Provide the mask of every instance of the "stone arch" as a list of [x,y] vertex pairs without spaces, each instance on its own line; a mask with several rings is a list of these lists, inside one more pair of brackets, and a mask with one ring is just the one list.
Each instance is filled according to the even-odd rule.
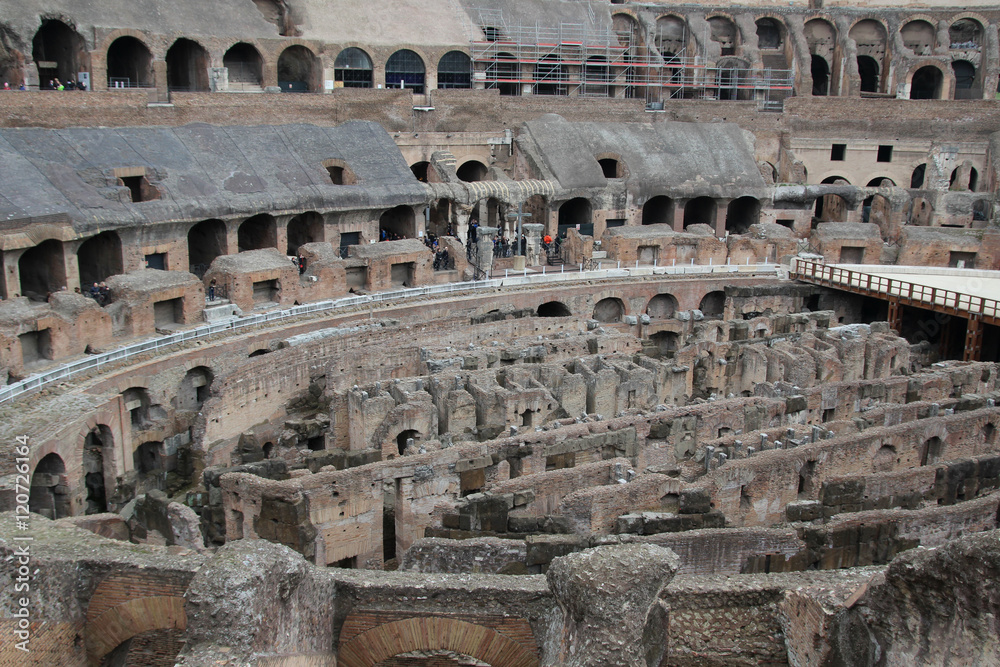
[[438,62],[437,87],[440,89],[472,89],[472,61],[467,53],[457,50],[447,52]]
[[680,16],[672,14],[658,16],[656,23],[656,31],[654,39],[655,46],[664,58],[677,56],[686,50],[688,39],[688,28],[686,19]]
[[468,182],[476,182],[486,180],[488,173],[488,166],[477,160],[468,160],[458,167],[456,174],[461,181]]
[[673,202],[670,197],[663,195],[657,195],[643,203],[641,225],[660,224],[673,224]]
[[223,66],[228,70],[228,83],[230,89],[257,89],[263,85],[263,59],[258,48],[246,42],[239,42],[230,47],[223,56]]
[[123,273],[123,260],[121,239],[115,231],[105,231],[87,240],[81,244],[77,251],[80,286],[84,290],[95,282],[102,282],[111,276]]
[[214,379],[214,374],[208,366],[198,366],[187,371],[179,386],[176,398],[176,408],[180,410],[197,411],[209,397],[212,383]]
[[721,50],[721,55],[724,56],[736,55],[740,43],[739,30],[736,24],[731,17],[722,15],[716,15],[708,18],[707,21],[709,25],[709,40],[719,43]]
[[[79,72],[86,70],[87,52],[85,40],[76,30],[62,21],[55,19],[45,19],[35,34],[32,41],[32,58],[36,65],[40,84],[44,88],[50,80],[57,78],[63,83],[77,78]],[[55,63],[55,67],[42,67],[43,63],[48,64]]]
[[923,187],[926,173],[926,163],[921,163],[914,168],[911,174],[910,185],[910,189],[918,189]]
[[596,154],[595,156],[602,170],[604,177],[610,179],[620,179],[628,176],[628,169],[626,164],[620,154],[608,152]]
[[391,240],[394,235],[400,238],[414,238],[416,234],[415,225],[415,216],[412,207],[405,205],[401,205],[384,212],[380,217],[379,222],[380,235],[384,231],[388,238],[385,240]]
[[238,228],[238,252],[268,248],[277,248],[277,231],[275,218],[268,214],[259,214],[244,221]]
[[901,27],[900,32],[904,47],[912,51],[916,56],[929,56],[933,54],[937,39],[937,31],[934,25],[927,19],[915,17]]
[[435,616],[424,616],[405,619],[379,625],[355,636],[340,645],[337,658],[339,667],[372,667],[396,655],[421,650],[447,650],[473,657],[488,664],[509,667],[537,667],[539,663],[536,651],[490,628],[455,619]]
[[584,198],[579,197],[567,201],[560,205],[558,215],[558,226],[559,236],[565,236],[567,230],[572,227],[580,226],[580,230],[582,234],[588,233],[592,232],[592,207],[590,201]]
[[[817,198],[815,202],[814,215],[815,220],[821,222],[844,222],[847,218],[848,202],[840,195],[830,193]],[[839,176],[833,175],[822,180],[821,184],[838,185],[849,185],[849,181]]]
[[978,99],[982,98],[982,91],[981,76],[972,62],[964,59],[959,59],[951,61],[951,67],[953,75],[955,79],[955,86],[954,99]]
[[828,61],[823,57],[817,54],[811,54],[811,63],[810,68],[813,84],[812,95],[817,96],[828,96],[830,89],[830,67]]
[[755,23],[758,42],[758,48],[764,50],[772,50],[781,49],[784,44],[784,26],[782,22],[776,18],[772,17],[762,17],[757,19]]
[[298,93],[319,92],[318,79],[321,70],[318,58],[311,49],[302,44],[293,44],[282,51],[277,62],[277,81],[282,92],[293,92]]
[[537,309],[537,317],[565,317],[572,316],[572,313],[567,305],[559,301],[549,301],[539,305]]
[[921,446],[919,451],[920,457],[920,466],[924,466],[933,464],[943,459],[945,444],[944,440],[938,436],[934,436],[927,439]]
[[109,88],[122,88],[151,87],[155,85],[154,74],[152,64],[153,58],[150,49],[143,41],[132,35],[124,35],[114,40],[107,49],[107,76]]
[[708,293],[700,300],[699,308],[707,319],[722,319],[724,313],[726,297],[724,291],[716,290]]
[[214,259],[227,253],[227,232],[225,223],[217,219],[212,219],[199,222],[191,226],[187,235],[188,253],[190,272],[202,278]]
[[748,233],[750,226],[759,223],[761,205],[757,198],[749,196],[744,196],[731,201],[727,209],[726,226],[727,231],[734,234],[743,234]]
[[823,96],[837,93],[831,85],[834,78],[834,64],[839,60],[838,35],[837,30],[832,23],[824,18],[817,17],[805,22],[804,32],[807,45],[811,58],[810,68],[813,81],[813,95]]
[[931,61],[915,65],[907,77],[907,81],[910,86],[910,100],[927,99],[942,99],[945,92],[944,84],[946,79],[946,74],[939,63]]
[[613,297],[608,297],[600,300],[595,304],[593,315],[593,319],[603,323],[610,323],[621,322],[626,313],[624,303],[621,298]]
[[34,513],[40,514],[51,519],[58,519],[72,515],[70,494],[66,492],[66,467],[62,458],[57,453],[50,453],[43,457],[36,466],[32,474],[29,498],[29,510]]
[[82,448],[82,465],[83,481],[86,492],[85,503],[85,515],[108,512],[108,488],[113,489],[116,476],[114,456],[115,448],[114,438],[111,429],[102,423],[93,428],[84,436]]
[[673,316],[679,305],[677,299],[672,295],[668,293],[661,293],[652,297],[648,303],[645,310],[646,314],[651,318],[656,319],[667,319]]
[[410,164],[410,169],[416,179],[421,182],[428,182],[428,179],[430,164],[427,160],[419,161],[411,165]]
[[386,62],[385,69],[385,82],[386,88],[396,88],[407,89],[416,94],[423,94],[425,90],[425,79],[426,69],[423,59],[415,52],[409,49],[401,49],[392,54]]
[[949,27],[949,46],[951,50],[977,50],[982,47],[984,31],[983,29],[984,21],[968,15],[962,15],[955,18]]
[[714,227],[717,210],[717,205],[714,199],[706,196],[702,196],[690,200],[685,204],[684,213],[684,227],[685,229],[694,224],[706,224]]
[[856,48],[860,88],[862,92],[881,92],[887,49],[887,31],[885,25],[879,21],[871,18],[864,18],[855,22],[851,27],[848,34],[849,38],[855,42]]
[[208,70],[211,65],[211,60],[207,50],[199,43],[190,39],[182,38],[175,41],[166,54],[167,83],[169,90],[197,92],[204,92],[209,90]]
[[59,240],[49,239],[26,251],[21,256],[18,263],[21,291],[21,295],[37,301],[46,301],[49,293],[57,291],[66,285],[65,265],[63,244]]
[[325,227],[322,215],[314,211],[310,211],[294,216],[287,225],[286,255],[291,256],[297,255],[300,246],[309,243],[325,241]]
[[348,47],[341,51],[334,62],[334,80],[341,83],[344,88],[373,88],[373,61],[367,52],[357,47]]
[[918,226],[929,226],[934,213],[934,208],[930,201],[923,197],[915,197],[910,203],[907,224]]
[[627,11],[617,11],[612,14],[612,29],[616,34],[619,45],[623,47],[628,48],[635,46],[640,46],[643,42],[638,20]]
[[85,633],[88,655],[94,664],[99,664],[103,658],[121,644],[138,635],[151,630],[166,629],[185,630],[187,621],[184,609],[184,598],[180,596],[148,596],[128,600],[109,609],[95,618],[88,620]]

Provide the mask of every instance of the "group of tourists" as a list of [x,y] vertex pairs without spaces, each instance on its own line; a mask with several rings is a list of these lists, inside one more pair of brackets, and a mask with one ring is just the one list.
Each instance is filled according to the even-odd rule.
[[105,282],[95,282],[88,291],[87,295],[94,300],[101,306],[107,305],[111,300],[110,290]]

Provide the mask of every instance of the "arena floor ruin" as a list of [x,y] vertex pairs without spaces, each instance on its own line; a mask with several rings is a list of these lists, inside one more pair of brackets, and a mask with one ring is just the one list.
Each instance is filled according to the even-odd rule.
[[[88,5],[0,1],[0,78],[13,85],[0,98],[0,546],[0,665],[367,667],[1000,665],[1000,216],[996,208],[1000,7],[992,6],[715,6],[536,0],[399,2],[393,19],[368,2],[273,0]],[[90,82],[86,91],[46,89],[55,78]]]

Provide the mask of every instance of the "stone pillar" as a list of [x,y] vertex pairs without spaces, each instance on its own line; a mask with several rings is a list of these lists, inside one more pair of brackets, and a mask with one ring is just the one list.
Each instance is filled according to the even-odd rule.
[[485,275],[486,279],[489,279],[489,273],[492,267],[493,258],[494,254],[493,249],[493,238],[500,230],[496,227],[484,226],[480,225],[477,230],[477,245],[479,254],[478,267]]
[[231,220],[226,222],[226,248],[223,249],[223,254],[228,255],[233,254],[237,254],[239,250],[238,245],[238,230],[242,220]]
[[168,88],[167,65],[165,60],[154,60],[152,63],[152,82],[157,89],[166,92]]
[[72,292],[80,286],[79,265],[77,254],[80,245],[82,245],[82,241],[72,241],[63,244],[63,258],[65,277],[65,286],[67,291]]
[[596,667],[608,665],[635,667],[660,666],[668,650],[667,610],[660,598],[661,592],[671,581],[679,566],[679,558],[671,550],[654,545],[633,543],[598,547],[554,559],[547,573],[548,584],[562,612],[561,626],[553,637],[559,637],[553,663],[569,667]]
[[537,266],[543,263],[540,258],[542,231],[545,225],[538,223],[522,223],[522,229],[526,239],[526,260],[527,266]]
[[683,232],[684,228],[684,220],[685,206],[688,200],[684,199],[675,199],[673,203],[674,208],[673,211],[673,229],[677,232]]
[[724,239],[726,236],[726,226],[728,211],[728,207],[731,201],[728,199],[717,199],[716,204],[715,217],[714,226],[717,238]]
[[26,249],[18,249],[16,250],[5,250],[2,254],[2,260],[4,276],[4,282],[5,290],[2,296],[6,299],[11,299],[21,295],[21,288],[19,272],[19,260]]

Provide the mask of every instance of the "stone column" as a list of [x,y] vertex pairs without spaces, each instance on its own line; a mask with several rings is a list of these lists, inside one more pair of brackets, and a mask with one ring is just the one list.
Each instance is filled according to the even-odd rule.
[[673,229],[677,232],[683,232],[684,228],[684,222],[685,206],[688,200],[684,199],[675,199],[673,203],[674,208],[673,213]]
[[540,258],[542,230],[544,229],[544,225],[539,223],[522,223],[522,229],[526,239],[526,260],[527,266],[537,266],[543,263]]
[[728,207],[731,201],[728,199],[716,199],[716,205],[714,226],[717,238],[724,239],[726,236],[726,226],[728,211]]
[[72,241],[63,244],[63,252],[64,272],[65,278],[64,285],[69,292],[74,292],[75,288],[81,287],[79,273],[79,266],[77,252],[83,241]]
[[21,296],[21,288],[19,272],[19,260],[26,249],[20,249],[16,250],[5,250],[2,254],[2,260],[4,276],[4,285],[5,289],[3,295],[4,299],[12,299],[16,295]]
[[489,273],[492,267],[493,258],[494,254],[493,249],[493,239],[499,230],[497,227],[484,226],[480,225],[477,230],[477,244],[479,255],[477,267],[486,275],[486,279],[489,279]]

